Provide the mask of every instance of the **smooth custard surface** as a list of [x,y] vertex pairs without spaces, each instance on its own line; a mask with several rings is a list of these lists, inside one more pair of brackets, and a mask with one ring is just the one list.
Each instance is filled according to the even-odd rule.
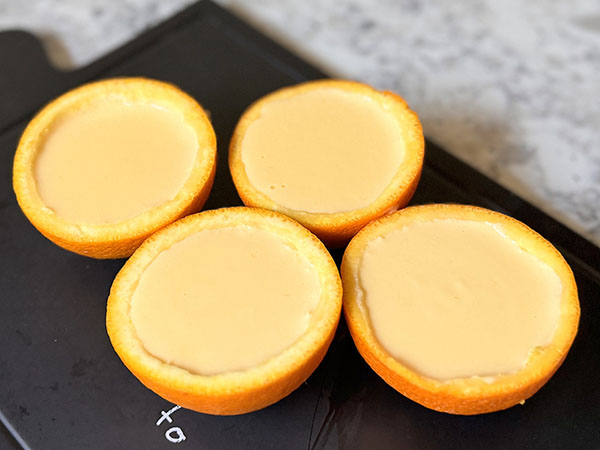
[[371,326],[377,340],[389,354],[422,375],[441,381],[472,376],[491,377],[516,371],[524,367],[533,349],[546,346],[551,342],[559,321],[562,285],[559,277],[549,265],[523,249],[505,233],[500,224],[454,219],[410,223],[369,242],[360,261],[359,281],[363,306],[367,309]]
[[285,98],[271,100],[262,107],[260,115],[249,126],[242,142],[241,158],[250,182],[255,188],[277,203],[290,209],[315,213],[333,213],[354,210],[369,206],[380,196],[398,171],[405,155],[405,147],[399,121],[374,100],[365,95],[328,87],[322,87]]
[[48,131],[34,167],[34,175],[39,196],[45,205],[65,220],[80,224],[100,224],[117,223],[131,218],[172,199],[183,186],[191,171],[198,149],[197,134],[184,120],[181,114],[152,104],[127,103],[119,99],[105,99],[96,101],[77,111],[72,111],[57,118]]
[[260,364],[284,351],[307,331],[312,313],[320,298],[321,286],[318,272],[308,259],[271,232],[245,226],[209,229],[192,234],[159,254],[144,271],[131,299],[131,317],[137,333],[147,351],[163,361],[202,375],[209,375],[247,369]]

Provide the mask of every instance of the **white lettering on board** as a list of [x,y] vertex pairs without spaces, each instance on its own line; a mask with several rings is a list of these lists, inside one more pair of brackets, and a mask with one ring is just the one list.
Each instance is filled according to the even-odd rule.
[[[181,428],[177,427],[171,427],[165,432],[165,436],[167,440],[173,443],[179,443],[185,440],[186,438]],[[175,436],[173,436],[173,433],[175,433]]]
[[[181,428],[177,426],[173,426],[165,432],[165,437],[169,442],[174,443],[178,443],[182,442],[186,440],[186,436]],[[172,408],[166,412],[162,411],[160,412],[161,416],[156,422],[156,426],[160,426],[165,420],[170,424],[174,422],[171,416],[173,413],[181,408],[181,407],[177,405]]]
[[160,424],[165,420],[169,421],[168,422],[168,423],[172,423],[173,421],[171,417],[170,416],[176,411],[181,408],[180,406],[176,405],[171,409],[167,412],[163,411],[161,411],[161,416],[157,422],[156,421],[156,426],[160,426]]

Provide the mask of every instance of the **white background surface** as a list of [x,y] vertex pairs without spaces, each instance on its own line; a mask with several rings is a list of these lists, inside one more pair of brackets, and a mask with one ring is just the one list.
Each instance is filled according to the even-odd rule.
[[[511,1],[473,0],[458,1],[380,0],[253,0],[217,0],[221,4],[332,75],[360,80],[382,89],[391,89],[404,97],[421,118],[426,136],[596,243],[600,246],[600,3],[596,0],[553,1],[549,0]],[[54,63],[65,69],[87,64],[193,2],[186,0],[130,0],[120,1],[82,0],[0,0],[0,29],[27,29],[42,39]]]

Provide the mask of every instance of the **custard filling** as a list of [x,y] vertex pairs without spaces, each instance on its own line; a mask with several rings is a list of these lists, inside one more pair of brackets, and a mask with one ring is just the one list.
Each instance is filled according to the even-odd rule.
[[397,119],[374,100],[365,95],[323,87],[286,98],[271,100],[263,106],[259,116],[249,125],[241,145],[241,158],[250,183],[258,190],[278,204],[290,209],[315,213],[333,213],[354,210],[369,206],[382,194],[397,172],[404,158],[405,148],[400,125]]
[[44,204],[62,218],[73,223],[94,224],[117,223],[134,217],[175,197],[184,184],[191,171],[198,149],[198,141],[196,133],[185,121],[181,114],[153,104],[143,103],[128,103],[124,100],[107,98],[93,102],[78,110],[59,116],[49,128],[34,167],[34,175],[39,196]]
[[307,331],[312,312],[320,299],[321,286],[318,272],[308,259],[290,246],[281,238],[270,232],[246,226],[202,230],[185,238],[159,254],[144,271],[132,296],[130,313],[135,330],[147,352],[163,361],[197,374],[210,375],[247,369],[258,365],[286,350]]
[[559,321],[562,285],[559,277],[551,267],[534,255],[524,250],[505,233],[501,225],[467,220],[444,219],[432,221],[412,223],[368,242],[360,263],[359,282],[361,288],[362,304],[366,309],[375,338],[390,355],[422,375],[441,381],[477,376],[492,377],[517,371],[525,366],[532,351],[550,345]]

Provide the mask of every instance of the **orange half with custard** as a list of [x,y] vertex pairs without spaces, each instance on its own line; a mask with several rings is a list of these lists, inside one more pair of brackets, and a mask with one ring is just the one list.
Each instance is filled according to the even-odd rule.
[[240,414],[263,408],[283,398],[304,382],[322,360],[334,335],[341,311],[342,293],[340,277],[335,264],[323,244],[311,233],[292,219],[272,211],[241,207],[207,211],[184,218],[156,233],[143,243],[127,262],[114,281],[107,306],[107,328],[112,345],[124,363],[141,382],[160,396],[183,407],[206,413],[223,415]]
[[429,408],[455,414],[475,414],[501,410],[525,401],[543,386],[563,362],[577,332],[580,311],[576,284],[571,269],[557,250],[546,240],[521,222],[496,212],[471,206],[440,204],[410,207],[369,224],[351,242],[345,252],[341,269],[344,289],[344,314],[356,346],[366,361],[387,383],[409,398]]
[[51,241],[68,250],[94,258],[119,258],[129,256],[142,241],[154,232],[177,219],[201,208],[206,200],[212,186],[216,167],[216,137],[206,113],[195,100],[171,84],[143,78],[119,78],[90,83],[69,91],[46,106],[31,120],[20,139],[14,160],[13,185],[19,205],[32,224]]
[[330,247],[340,247],[370,221],[406,205],[412,196],[419,181],[424,155],[424,142],[421,125],[416,115],[397,94],[379,91],[363,83],[341,80],[318,80],[280,89],[258,100],[245,111],[238,123],[230,143],[229,164],[234,183],[244,204],[278,211],[295,219],[308,228]]

